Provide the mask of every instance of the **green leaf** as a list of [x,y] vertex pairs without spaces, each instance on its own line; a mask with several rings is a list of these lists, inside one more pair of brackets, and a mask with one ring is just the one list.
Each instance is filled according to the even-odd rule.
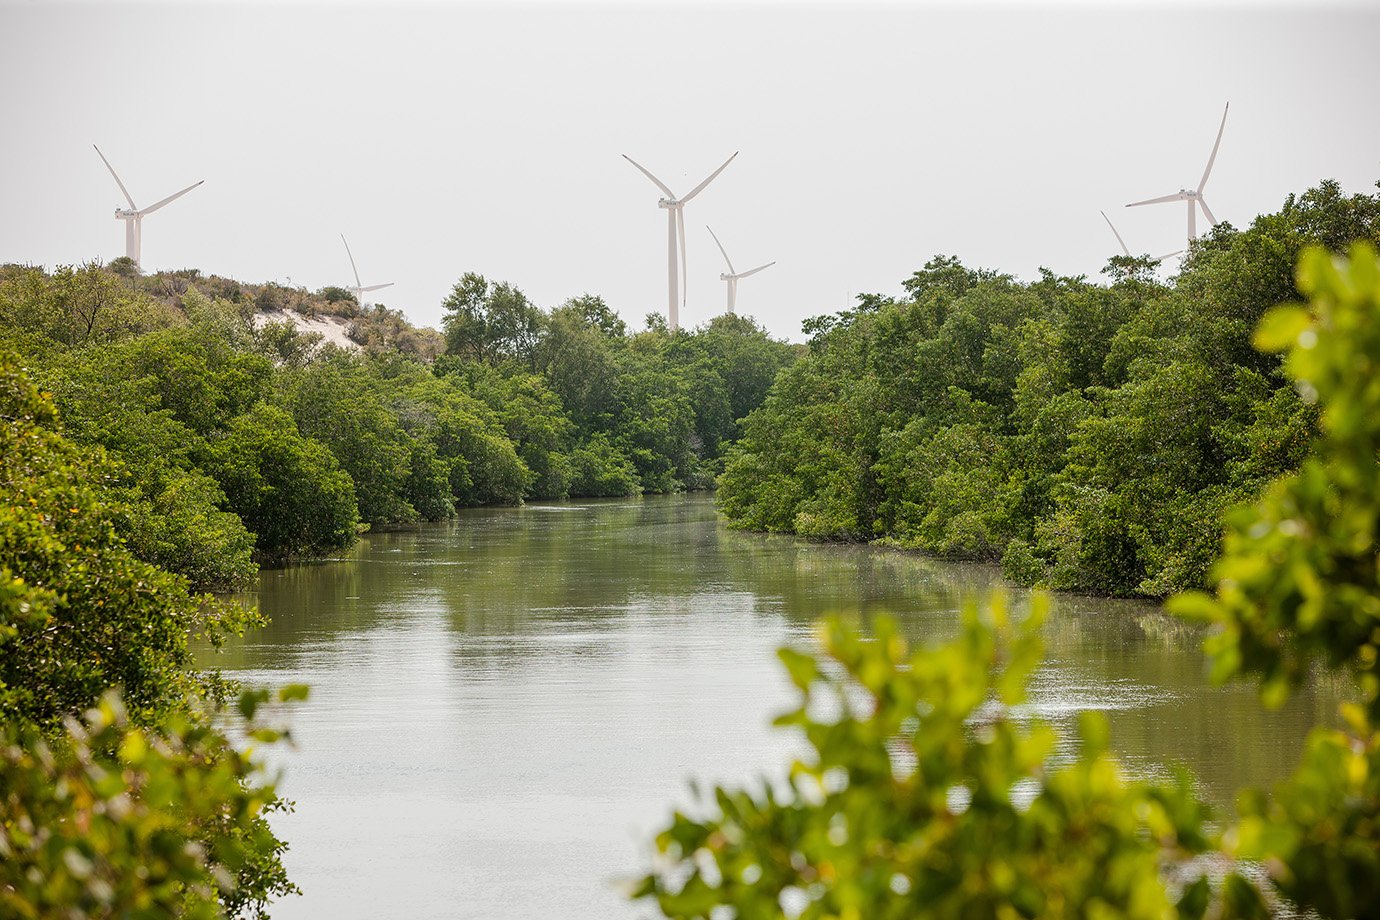
[[305,701],[309,698],[310,688],[308,684],[288,684],[279,688],[278,694],[280,702],[286,703],[300,701]]
[[238,711],[246,721],[252,721],[260,705],[268,701],[268,690],[243,690],[238,699]]
[[1266,312],[1257,326],[1253,339],[1253,343],[1257,349],[1266,352],[1275,352],[1282,351],[1296,344],[1301,333],[1310,327],[1311,319],[1308,313],[1303,307],[1295,305],[1282,305],[1273,308]]
[[1204,592],[1188,591],[1171,597],[1166,603],[1166,608],[1170,613],[1183,618],[1200,622],[1212,622],[1218,618],[1221,608],[1217,600]]
[[819,677],[818,665],[813,657],[809,655],[788,647],[784,647],[778,650],[778,656],[784,665],[793,684],[801,690],[807,690],[812,683]]

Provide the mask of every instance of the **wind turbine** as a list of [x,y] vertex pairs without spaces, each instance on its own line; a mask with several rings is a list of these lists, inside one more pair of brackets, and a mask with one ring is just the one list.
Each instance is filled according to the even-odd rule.
[[[686,266],[683,206],[707,187],[732,161],[739,154],[736,152],[717,169],[687,194],[679,198],[663,183],[645,168],[625,154],[623,156],[653,182],[666,196],[658,200],[658,207],[668,210],[668,315],[669,327],[673,331],[679,328],[679,307],[685,304],[685,286],[683,282],[678,283],[677,270],[677,250],[679,246],[680,268],[683,273]],[[679,294],[680,303],[676,302]]]
[[362,285],[353,257],[345,237],[341,234],[342,242],[345,246],[356,281],[356,286],[346,289],[354,293],[361,308],[366,306],[362,294],[382,289],[391,286],[393,282],[367,286]]
[[735,308],[737,283],[739,279],[753,275],[775,264],[775,261],[767,263],[758,267],[742,272],[736,273],[724,248],[710,227],[706,225],[708,231],[723,255],[728,266],[728,273],[721,273],[720,279],[727,282],[727,314],[734,314]]
[[[1126,256],[1133,258],[1133,256],[1123,239],[1104,211],[1100,211],[1106,222],[1118,241]],[[1179,250],[1157,257],[1152,257],[1157,263],[1173,256],[1181,254],[1184,250]]]
[[1222,137],[1229,107],[1227,102],[1217,137],[1202,177],[1196,188],[1190,190],[1181,188],[1178,193],[1128,204],[1127,207],[1178,201],[1187,201],[1187,227],[1188,239],[1190,243],[1197,238],[1195,205],[1202,208],[1204,214],[1212,225],[1217,224],[1215,218],[1203,199],[1202,194],[1209,177]]
[[126,221],[126,254],[138,267],[140,263],[142,218],[160,209],[203,183],[204,179],[143,209],[139,209],[118,175],[98,147],[93,143],[93,147],[106,165],[129,204],[129,209],[116,209],[115,218]]

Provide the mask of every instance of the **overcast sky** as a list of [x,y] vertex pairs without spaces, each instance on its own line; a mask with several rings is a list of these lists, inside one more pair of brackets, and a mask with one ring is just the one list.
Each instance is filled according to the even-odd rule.
[[1197,183],[1228,99],[1231,113],[1206,198],[1218,218],[1240,226],[1328,176],[1349,192],[1374,192],[1380,170],[1380,5],[1098,5],[739,4],[279,5],[256,4],[51,5],[0,0],[0,208],[0,261],[55,265],[123,255],[122,196],[90,145],[99,143],[141,207],[204,177],[205,185],[144,221],[143,257],[146,269],[193,267],[247,281],[277,280],[313,288],[352,280],[339,234],[348,236],[365,283],[397,282],[377,297],[422,324],[437,325],[447,290],[465,270],[512,282],[547,308],[581,292],[597,293],[633,324],[666,302],[666,223],[657,188],[619,156],[628,153],[682,194],[737,150],[740,157],[687,208],[689,326],[724,309],[723,261],[704,227],[712,225],[740,270],[775,259],[778,265],[740,283],[739,310],[797,341],[802,318],[843,308],[859,291],[897,292],[901,281],[936,252],[1029,278],[1043,265],[1059,273],[1096,275],[1117,245],[1097,211],[1106,209],[1134,251],[1168,252],[1184,242],[1184,205],[1122,206]]

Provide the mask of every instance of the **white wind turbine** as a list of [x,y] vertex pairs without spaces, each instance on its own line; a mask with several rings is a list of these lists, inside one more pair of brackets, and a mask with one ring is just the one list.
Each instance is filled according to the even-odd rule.
[[130,206],[129,209],[116,209],[115,218],[126,221],[126,254],[136,265],[140,265],[142,221],[143,217],[160,209],[203,183],[204,179],[143,209],[139,209],[132,197],[109,162],[94,144],[96,151],[109,170]]
[[775,264],[774,261],[746,271],[736,273],[724,248],[710,227],[706,225],[708,231],[723,255],[728,266],[728,273],[721,273],[720,279],[727,282],[727,314],[733,314],[735,310],[737,284],[738,280],[755,274]]
[[391,286],[392,282],[367,286],[363,286],[350,250],[345,237],[341,233],[341,238],[347,252],[356,281],[356,286],[346,288],[355,295],[360,307],[364,307],[365,303],[362,294],[382,289]]
[[1187,233],[1190,244],[1197,237],[1195,205],[1201,207],[1210,224],[1216,225],[1217,221],[1203,199],[1202,194],[1209,177],[1222,137],[1229,107],[1227,103],[1215,143],[1201,179],[1196,188],[1190,190],[1181,188],[1178,193],[1128,204],[1127,207],[1178,201],[1187,201]]
[[[1128,257],[1134,257],[1123,239],[1104,211],[1100,211],[1106,222],[1118,241],[1124,253]],[[1184,250],[1179,250],[1160,256],[1152,257],[1157,263],[1173,256],[1181,254]]]
[[652,181],[667,196],[659,199],[658,207],[668,210],[668,320],[670,329],[674,331],[679,328],[679,307],[685,303],[685,286],[683,282],[678,283],[677,268],[677,251],[679,247],[680,268],[683,273],[686,263],[683,206],[707,187],[732,161],[739,154],[735,152],[723,164],[692,190],[681,198],[677,198],[673,192],[650,172],[625,154],[624,157]]

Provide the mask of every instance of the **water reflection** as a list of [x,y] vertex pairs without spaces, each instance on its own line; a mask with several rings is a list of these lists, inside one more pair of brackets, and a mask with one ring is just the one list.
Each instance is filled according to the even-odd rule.
[[[794,739],[769,730],[766,723],[792,701],[772,654],[781,643],[808,643],[811,624],[822,615],[895,616],[918,641],[951,635],[963,601],[996,588],[998,576],[988,567],[947,564],[897,552],[737,533],[721,527],[706,496],[475,510],[446,525],[369,536],[342,560],[263,573],[257,598],[273,622],[210,662],[248,680],[311,682],[314,697],[298,720],[299,751],[287,757],[287,790],[300,806],[281,826],[293,846],[287,863],[308,894],[278,906],[278,917],[637,917],[608,883],[644,865],[648,835],[685,796],[687,778],[742,782],[781,769],[793,752]],[[1029,710],[1067,729],[1081,709],[1107,710],[1116,747],[1133,768],[1153,773],[1180,759],[1198,775],[1207,796],[1226,804],[1241,785],[1273,782],[1293,763],[1308,727],[1335,709],[1336,693],[1326,686],[1305,692],[1281,713],[1262,713],[1248,684],[1218,689],[1207,683],[1197,632],[1144,603],[1060,597],[1048,629],[1049,661],[1036,679]]]

